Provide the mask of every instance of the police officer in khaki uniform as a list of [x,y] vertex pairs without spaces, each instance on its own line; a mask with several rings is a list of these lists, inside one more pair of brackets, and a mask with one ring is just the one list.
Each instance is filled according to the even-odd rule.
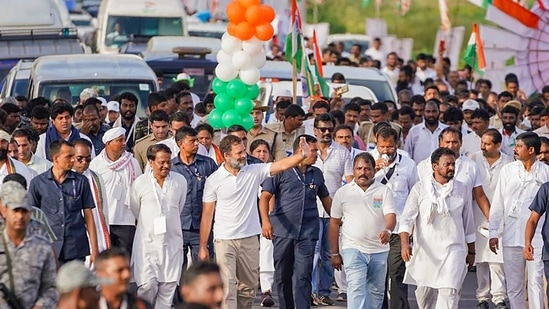
[[254,126],[247,133],[247,137],[248,141],[247,146],[247,151],[250,152],[250,146],[252,142],[256,140],[261,139],[267,142],[271,151],[270,156],[270,161],[279,160],[285,158],[286,156],[285,146],[281,135],[274,131],[266,128],[263,126],[264,112],[268,111],[268,106],[263,106],[260,101],[254,100],[254,107],[252,111],[252,115],[254,120]]
[[155,110],[151,115],[149,119],[150,124],[150,128],[152,132],[146,136],[136,141],[136,143],[133,149],[133,153],[140,166],[143,171],[145,170],[145,166],[147,162],[147,151],[148,147],[157,143],[170,137],[169,133],[170,123],[168,114],[162,110]]

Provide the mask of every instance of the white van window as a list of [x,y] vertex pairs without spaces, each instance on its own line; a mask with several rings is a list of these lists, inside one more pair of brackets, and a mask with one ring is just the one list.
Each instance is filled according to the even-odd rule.
[[109,16],[107,24],[107,30],[105,38],[105,46],[118,48],[129,41],[132,36],[137,37],[170,36],[183,36],[182,17],[149,17],[127,16]]

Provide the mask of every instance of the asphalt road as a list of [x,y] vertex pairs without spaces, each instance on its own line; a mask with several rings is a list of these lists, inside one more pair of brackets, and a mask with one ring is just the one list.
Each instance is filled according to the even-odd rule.
[[[475,291],[477,286],[475,273],[469,272],[466,277],[461,295],[459,308],[468,309],[472,309],[476,308],[477,302],[475,296]],[[411,308],[416,309],[418,308],[415,299],[414,291],[415,287],[411,286],[409,290],[410,302]],[[346,303],[342,302],[336,302],[336,306],[321,306],[316,308],[335,308],[333,309],[347,308]],[[260,294],[256,298],[253,308],[262,308],[260,305]],[[275,306],[270,308],[278,308],[276,305],[278,301],[276,294],[273,294],[274,299],[275,297]],[[334,291],[333,298],[337,297],[336,296],[336,291]],[[495,308],[492,304],[490,308]]]

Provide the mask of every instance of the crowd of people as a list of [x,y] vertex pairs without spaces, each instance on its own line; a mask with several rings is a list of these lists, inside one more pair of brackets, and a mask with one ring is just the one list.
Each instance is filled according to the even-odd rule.
[[[529,308],[544,308],[544,272],[549,276],[549,265],[543,259],[549,252],[544,245],[549,236],[544,217],[549,187],[549,86],[527,99],[513,73],[505,77],[506,91],[492,93],[492,82],[451,71],[442,56],[431,64],[427,55],[419,55],[415,61],[399,65],[396,53],[379,60],[398,93],[397,101],[374,102],[358,97],[344,103],[340,98],[314,98],[308,111],[292,102],[292,94],[286,91],[272,94],[273,110],[254,100],[252,129],[237,125],[221,130],[209,126],[207,113],[214,108],[214,93],[200,100],[184,80],[161,92],[151,93],[145,103],[129,92],[104,99],[92,88],[82,91],[79,102],[18,97],[8,99],[0,108],[0,207],[3,227],[0,250],[0,303],[15,308],[170,308],[175,304],[187,308],[251,308],[259,288],[262,307],[307,308],[345,302],[348,308],[409,308],[408,285],[414,285],[419,308],[457,308],[466,271],[476,266],[478,308],[525,308],[527,291]],[[147,104],[147,118],[139,119],[135,112],[140,104]],[[373,61],[383,53],[369,52]],[[341,57],[335,49],[326,52]]]

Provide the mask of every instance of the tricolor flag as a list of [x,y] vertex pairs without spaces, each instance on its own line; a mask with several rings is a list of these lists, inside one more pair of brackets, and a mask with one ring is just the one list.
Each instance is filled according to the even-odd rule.
[[473,24],[473,28],[465,53],[464,57],[464,61],[469,65],[476,71],[480,73],[484,72],[486,68],[486,61],[483,48],[482,42],[477,24]]
[[295,59],[298,72],[301,68],[303,55],[302,32],[301,16],[297,5],[296,0],[292,0],[291,7],[291,27],[286,40],[285,51],[285,56],[288,62],[293,63]]
[[330,92],[329,86],[326,82],[323,77],[324,76],[323,69],[322,58],[319,45],[317,44],[316,30],[313,30],[313,34],[312,41],[313,39],[314,61],[315,65],[314,66],[314,70],[312,70],[313,76],[314,85],[319,87],[314,87],[317,91],[313,92],[316,96],[320,96],[329,97],[329,90]]

